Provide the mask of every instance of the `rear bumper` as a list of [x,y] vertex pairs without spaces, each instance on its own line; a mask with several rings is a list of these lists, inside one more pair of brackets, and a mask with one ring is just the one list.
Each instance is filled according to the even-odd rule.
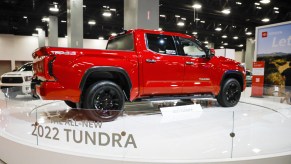
[[59,83],[57,82],[42,82],[39,84],[37,84],[35,88],[38,95],[44,100],[68,100],[76,103],[80,101],[80,91],[78,90],[67,89]]

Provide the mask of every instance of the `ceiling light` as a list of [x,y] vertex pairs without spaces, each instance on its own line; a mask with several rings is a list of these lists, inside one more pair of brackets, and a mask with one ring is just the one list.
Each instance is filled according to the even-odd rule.
[[187,18],[182,18],[180,19],[185,21],[186,19]]
[[106,11],[102,14],[104,17],[111,17],[112,14],[110,13],[112,12]]
[[237,5],[242,5],[242,3],[240,2],[236,2]]
[[240,38],[238,36],[234,36],[234,37],[232,38],[236,40]]
[[225,9],[221,11],[222,13],[227,15],[231,13],[230,9]]
[[264,18],[263,17],[262,22],[269,22],[271,20],[268,18]]
[[246,35],[252,35],[252,32],[246,32]]
[[201,23],[205,23],[205,21],[200,21]]
[[100,40],[104,40],[104,37],[101,36],[97,39]]
[[257,3],[253,3],[257,6],[261,5],[260,4],[260,3],[255,2]]
[[201,19],[199,18],[194,19],[197,21],[198,21]]
[[221,31],[223,29],[221,27],[217,27],[216,26],[215,31]]
[[165,15],[164,16],[163,14],[159,16],[165,18],[167,16]]
[[176,18],[180,18],[180,15],[175,15]]
[[185,23],[183,22],[178,22],[177,25],[183,27],[181,26],[185,26]]
[[279,10],[279,8],[277,7],[272,8],[275,10]]
[[61,20],[61,23],[66,23],[66,21],[65,20]]
[[245,45],[241,44],[239,45],[237,46],[239,47],[243,47]]
[[114,11],[115,13],[116,9],[115,8],[111,8],[110,11]]
[[42,22],[49,22],[49,18],[47,17],[43,17],[42,20]]
[[224,49],[224,46],[220,46],[220,49]]
[[270,3],[270,0],[261,0],[260,3],[266,4]]
[[27,16],[23,16],[24,19],[27,19]]
[[278,11],[273,11],[278,14],[280,12]]
[[210,43],[207,41],[202,42],[205,44],[206,44]]
[[115,33],[111,33],[111,36],[117,36],[117,34]]
[[222,44],[226,46],[229,44],[227,43]]
[[49,10],[53,12],[59,12],[59,10],[57,4],[55,4],[54,7],[50,7]]
[[260,6],[255,7],[258,9],[262,9],[262,7]]
[[38,37],[38,34],[34,33],[33,32],[32,36]]
[[34,30],[38,31],[43,30],[41,28],[37,28]]
[[227,38],[227,35],[223,35],[222,38]]
[[86,8],[86,5],[83,5],[83,8]]
[[88,24],[91,25],[95,25],[96,23],[96,21],[92,20],[88,21]]
[[162,28],[158,28],[158,31],[162,31],[163,29]]
[[191,34],[196,35],[199,33],[195,31]]
[[197,3],[192,6],[194,9],[198,9],[202,8],[202,5]]

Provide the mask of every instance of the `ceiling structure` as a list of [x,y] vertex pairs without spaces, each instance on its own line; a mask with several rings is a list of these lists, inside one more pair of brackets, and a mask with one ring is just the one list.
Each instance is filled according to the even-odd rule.
[[[291,20],[291,9],[290,0],[271,0],[266,4],[263,2],[269,0],[178,0],[160,0],[160,27],[162,30],[179,32],[197,36],[199,40],[206,43],[211,42],[215,44],[215,48],[234,48],[238,50],[245,49],[246,38],[255,36],[255,27],[270,24],[282,22]],[[59,37],[65,37],[67,34],[67,26],[66,22],[67,18],[66,0],[0,0],[0,34],[31,35],[36,32],[36,28],[43,28],[48,35],[48,23],[42,19],[51,15],[59,17]],[[83,0],[84,4],[84,38],[91,39],[97,39],[102,37],[106,39],[113,33],[117,33],[123,31],[124,0]],[[110,12],[112,16],[102,16],[105,11]],[[52,8],[58,8],[59,11],[55,12],[49,10],[50,6]],[[228,15],[221,11],[225,9],[230,9]],[[90,20],[94,24],[88,24]],[[195,8],[192,6],[196,4]]]

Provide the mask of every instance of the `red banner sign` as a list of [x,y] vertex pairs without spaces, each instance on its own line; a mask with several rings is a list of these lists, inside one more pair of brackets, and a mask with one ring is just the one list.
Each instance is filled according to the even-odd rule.
[[264,71],[265,63],[264,61],[260,61],[258,62],[253,62],[253,68],[252,75],[253,73],[252,82],[252,95],[250,96],[255,97],[261,97],[263,96],[264,82]]

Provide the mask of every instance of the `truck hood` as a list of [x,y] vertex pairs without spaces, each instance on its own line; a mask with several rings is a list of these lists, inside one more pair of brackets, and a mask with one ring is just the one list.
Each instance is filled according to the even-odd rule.
[[32,71],[20,71],[22,72],[18,71],[14,71],[16,72],[9,72],[2,75],[1,77],[19,77],[22,76],[20,77],[25,76],[32,76],[33,75]]

